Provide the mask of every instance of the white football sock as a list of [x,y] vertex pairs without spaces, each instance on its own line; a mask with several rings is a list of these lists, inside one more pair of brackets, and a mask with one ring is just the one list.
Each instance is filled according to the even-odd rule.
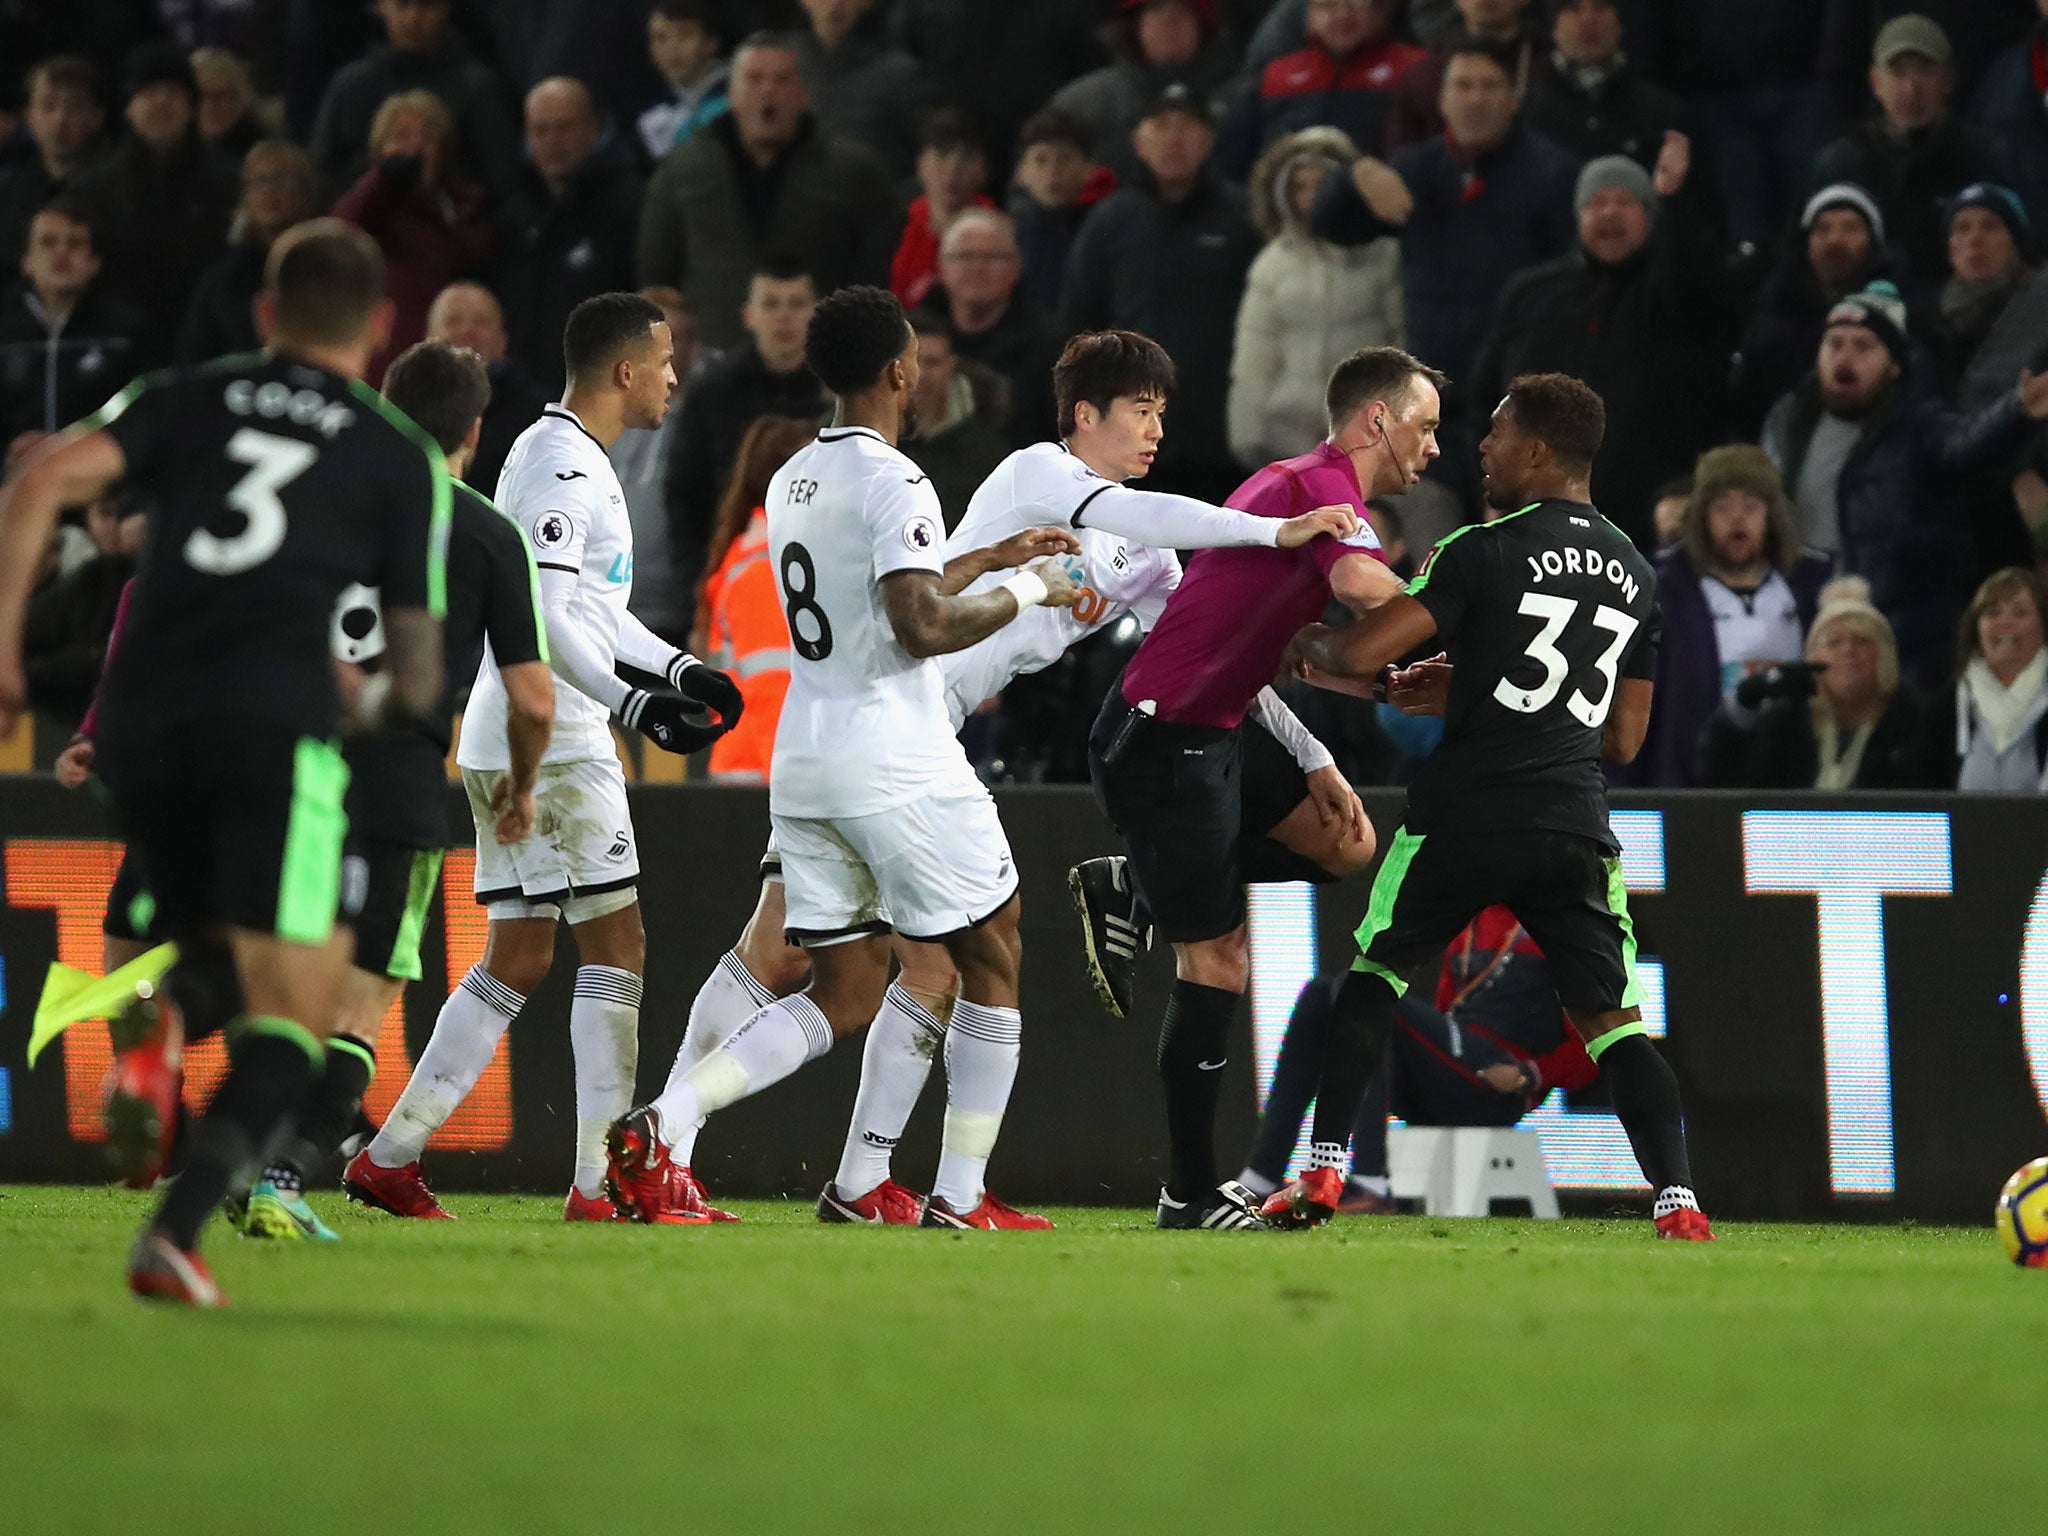
[[948,1103],[942,1150],[932,1195],[945,1201],[956,1213],[967,1214],[983,1200],[985,1167],[998,1135],[1020,1058],[1021,1017],[1018,1009],[976,1004],[963,999],[955,1003],[945,1045]]
[[601,965],[583,965],[578,968],[570,1014],[570,1034],[573,1053],[577,1118],[574,1186],[587,1199],[596,1199],[603,1193],[606,1163],[605,1140],[607,1128],[632,1107],[637,1061],[638,1025],[644,980],[632,971]]
[[1667,1186],[1659,1191],[1653,1207],[1653,1217],[1659,1219],[1679,1209],[1699,1210],[1696,1196],[1690,1188],[1683,1186]]
[[860,1089],[834,1184],[841,1195],[854,1200],[870,1192],[891,1176],[891,1158],[927,1079],[934,1055],[945,1037],[946,1027],[898,983],[892,983],[868,1033],[863,1054]]
[[775,994],[750,973],[735,949],[724,953],[692,1002],[688,1026],[667,1081],[671,1083],[723,1043],[755,1013],[775,1000]]
[[710,1114],[772,1085],[830,1049],[833,1034],[823,1012],[804,994],[778,1000],[755,1013],[723,1044],[670,1083],[653,1103],[660,1125],[660,1133],[676,1165],[691,1166],[698,1133]]
[[429,1041],[402,1094],[367,1150],[372,1163],[385,1168],[400,1168],[418,1160],[430,1138],[455,1111],[487,1067],[506,1029],[527,1000],[479,966],[473,966],[444,1002]]

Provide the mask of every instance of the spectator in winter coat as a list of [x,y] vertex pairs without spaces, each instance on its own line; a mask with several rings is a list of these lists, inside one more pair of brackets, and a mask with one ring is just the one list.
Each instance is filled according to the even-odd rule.
[[494,495],[498,475],[514,441],[538,419],[553,396],[507,355],[508,340],[501,307],[490,290],[472,281],[456,281],[435,297],[427,315],[427,337],[476,352],[484,360],[492,392],[483,414],[479,442],[463,479],[486,497]]
[[1094,160],[1113,168],[1121,179],[1131,177],[1139,168],[1132,137],[1149,104],[1171,85],[1183,85],[1205,101],[1212,100],[1226,88],[1233,69],[1233,57],[1218,23],[1216,0],[1118,0],[1115,61],[1062,86],[1047,105],[1076,122],[1090,135]]
[[828,132],[871,149],[895,177],[910,172],[918,144],[918,125],[933,103],[915,59],[886,40],[879,25],[868,18],[875,0],[800,0],[810,26],[790,37],[813,111]]
[[1365,155],[1347,173],[1326,177],[1312,215],[1312,232],[1342,244],[1361,244],[1393,232],[1400,238],[1406,323],[1411,352],[1457,379],[1468,371],[1500,293],[1513,273],[1566,252],[1574,236],[1573,195],[1577,166],[1568,153],[1518,122],[1513,82],[1497,57],[1485,47],[1462,43],[1449,57],[1443,79],[1443,110],[1449,126],[1444,137],[1398,149],[1386,162]]
[[1814,186],[1850,181],[1869,189],[1883,211],[1889,239],[1908,290],[1934,288],[1944,267],[1941,204],[1971,182],[1999,179],[2000,172],[1989,144],[1949,112],[1955,77],[1947,35],[1926,17],[1907,15],[1891,21],[1879,32],[1872,56],[1870,82],[1879,110],[1858,128],[1824,148],[1813,165]]
[[1180,383],[1169,406],[1173,421],[1148,484],[1218,502],[1244,478],[1227,445],[1226,390],[1237,305],[1257,243],[1239,197],[1218,181],[1208,163],[1216,138],[1201,96],[1177,84],[1151,105],[1133,137],[1142,173],[1098,207],[1074,245],[1063,307],[1068,323],[1077,330],[1135,329],[1157,341],[1174,358]]
[[1928,787],[1923,716],[1916,694],[1900,680],[1900,659],[1889,623],[1870,601],[1868,584],[1853,576],[1832,581],[1821,591],[1819,610],[1806,639],[1804,666],[1774,668],[1748,676],[1710,718],[1703,738],[1700,782],[1711,787],[1842,791]]
[[677,287],[692,303],[707,347],[732,347],[746,335],[739,318],[754,269],[766,256],[802,252],[822,292],[855,282],[885,284],[902,210],[883,165],[868,149],[826,133],[811,114],[795,55],[783,41],[755,38],[741,44],[734,57],[729,110],[665,157],[648,187],[637,241],[640,283]]
[[1404,345],[1398,246],[1390,237],[1359,247],[1340,247],[1309,233],[1309,213],[1322,180],[1332,169],[1347,169],[1358,153],[1350,138],[1334,128],[1313,128],[1283,137],[1266,150],[1254,168],[1249,189],[1249,216],[1268,242],[1251,265],[1237,317],[1228,408],[1230,448],[1240,463],[1250,468],[1306,452],[1329,433],[1324,397],[1331,370],[1359,347]]
[[91,215],[76,201],[61,199],[35,215],[19,266],[21,280],[0,292],[0,446],[26,431],[57,432],[93,411],[159,359],[157,334],[147,315],[101,282]]
[[2001,54],[1990,65],[1976,96],[1973,119],[2003,166],[2006,183],[2019,193],[2036,228],[2048,228],[2048,0],[2035,0],[2042,13],[2030,35]]
[[1723,434],[1726,322],[1719,303],[1720,243],[1690,174],[1687,140],[1676,134],[1652,174],[1621,154],[1590,161],[1576,183],[1577,247],[1569,253],[1515,275],[1502,292],[1490,333],[1472,366],[1466,395],[1484,411],[1523,372],[1565,372],[1585,380],[1608,401],[1608,431],[1594,471],[1594,490],[1602,512],[1647,551],[1655,548],[1652,511],[1656,490]]
[[508,91],[496,73],[477,59],[450,26],[450,0],[375,0],[374,8],[387,40],[333,75],[313,123],[308,144],[332,184],[345,185],[360,177],[376,154],[372,130],[381,106],[393,95],[429,91],[443,103],[452,120],[447,163],[450,172],[481,183],[495,197],[509,194],[517,180],[519,135]]
[[9,162],[0,172],[0,272],[11,268],[26,246],[29,221],[39,209],[65,191],[72,177],[100,152],[105,113],[105,83],[99,69],[84,58],[62,55],[40,61],[28,71],[23,122],[31,151]]
[[1962,619],[1959,641],[1960,662],[1951,711],[1933,710],[1929,723],[1928,760],[1944,788],[1949,784],[1964,792],[2039,793],[2048,789],[2048,647],[2044,647],[2044,616],[2048,611],[2039,581],[2029,570],[2009,568],[1995,572],[1979,587]]
[[1334,127],[1370,153],[1385,153],[1386,125],[1395,90],[1405,72],[1425,58],[1423,50],[1395,36],[1393,0],[1311,0],[1307,13],[1307,45],[1268,64],[1254,87],[1238,97],[1223,128],[1217,162],[1233,177],[1244,177],[1260,154],[1282,137],[1312,126]]
[[2015,449],[2036,422],[2048,418],[2048,374],[2020,373],[2017,385],[1977,412],[1965,412],[1938,399],[1910,363],[1902,302],[1885,285],[1854,295],[1831,311],[1812,374],[1773,408],[1762,441],[1801,510],[1806,542],[1838,557],[1838,568],[1869,581],[1875,604],[1891,623],[1905,675],[1925,689],[1944,677],[1950,666],[1948,646],[1971,554],[1955,485],[1955,475],[1994,465]]
[[1633,765],[1612,774],[1616,782],[1670,788],[1696,784],[1701,736],[1708,719],[1746,677],[1800,659],[1831,566],[1826,558],[1801,549],[1795,513],[1775,467],[1758,447],[1734,444],[1701,454],[1686,503],[1680,542],[1657,557],[1659,603],[1664,626],[1649,733]]
[[425,336],[428,309],[437,295],[454,280],[481,272],[497,250],[497,234],[485,215],[485,197],[482,187],[447,176],[447,157],[454,123],[444,104],[427,91],[413,91],[388,98],[378,109],[369,134],[371,166],[336,203],[333,214],[360,226],[378,242],[387,265],[387,293],[396,308],[390,338],[371,361],[367,381],[377,384],[388,361]]
[[1834,120],[1850,123],[1863,115],[1871,103],[1868,66],[1873,44],[1885,24],[1905,14],[1919,14],[1940,26],[1953,48],[1958,102],[1972,99],[1997,56],[2024,37],[2036,18],[2036,0],[1827,0],[1827,24],[1822,41],[1818,70]]
[[253,300],[263,285],[265,264],[271,244],[283,231],[313,215],[321,205],[318,169],[309,153],[287,140],[265,140],[253,146],[243,158],[242,197],[231,227],[229,248],[205,271],[185,315],[177,346],[178,361],[192,364],[232,353],[254,350],[261,344],[254,325]]
[[722,40],[716,8],[702,0],[657,0],[647,16],[649,57],[668,88],[666,98],[641,112],[637,125],[647,156],[656,162],[728,108],[729,65],[720,57]]
[[939,312],[927,309],[914,312],[909,319],[918,339],[921,377],[913,397],[915,430],[902,442],[903,450],[932,481],[949,535],[961,519],[974,492],[1012,450],[1005,422],[1009,409],[1007,382],[991,371],[955,355],[949,321]]
[[1539,7],[1530,0],[1455,0],[1461,26],[1439,49],[1405,73],[1398,85],[1385,139],[1390,150],[1438,138],[1444,133],[1443,82],[1452,53],[1472,45],[1492,54],[1506,71],[1518,101],[1523,98],[1531,82],[1549,68],[1550,51]]
[[1013,224],[1007,217],[991,210],[969,209],[956,218],[946,232],[939,261],[940,287],[933,290],[933,304],[942,301],[951,324],[953,348],[958,355],[995,372],[1007,382],[1010,402],[1008,427],[1014,446],[1023,447],[1050,438],[1056,423],[1050,374],[1068,334],[1051,311],[1040,308],[1020,286],[1021,258]]
[[505,313],[512,355],[546,390],[555,391],[563,379],[561,339],[568,313],[586,297],[633,287],[636,231],[643,188],[635,172],[602,163],[594,154],[601,133],[596,107],[585,85],[573,79],[555,78],[539,82],[527,96],[524,111],[528,160],[517,190],[499,215],[500,255],[496,286]]
[[1061,303],[1066,267],[1074,238],[1091,210],[1117,186],[1117,174],[1093,160],[1088,135],[1071,119],[1049,110],[1033,117],[1022,128],[1014,186],[1008,205],[1021,258],[1023,292],[1043,313],[1056,314]]
[[142,44],[126,62],[125,131],[114,149],[76,177],[70,189],[92,212],[96,248],[105,267],[105,278],[153,315],[181,317],[201,275],[224,248],[239,188],[236,165],[204,144],[195,128],[197,89],[188,60],[173,44]]
[[986,195],[987,157],[963,113],[947,107],[931,114],[924,125],[915,169],[921,193],[912,203],[891,267],[890,288],[907,308],[921,305],[937,280],[937,265],[942,237],[957,216],[971,207],[994,209],[995,203]]
[[1829,312],[1839,301],[1890,274],[1882,213],[1865,188],[1841,182],[1818,190],[1805,206],[1797,234],[1787,242],[1741,333],[1736,356],[1733,421],[1740,434],[1753,434],[1770,406],[1809,370]]
[[1669,134],[1687,128],[1685,106],[1675,95],[1645,76],[1622,50],[1623,23],[1618,0],[1561,0],[1553,8],[1551,68],[1531,78],[1523,107],[1523,121],[1586,160],[1614,154],[1626,155],[1647,168],[1654,167]]

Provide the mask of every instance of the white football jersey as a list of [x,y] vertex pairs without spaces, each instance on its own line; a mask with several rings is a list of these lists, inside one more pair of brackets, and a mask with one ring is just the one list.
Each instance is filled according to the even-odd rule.
[[[949,711],[956,728],[977,705],[999,692],[1016,677],[1044,669],[1079,640],[1131,612],[1148,632],[1181,579],[1181,569],[1175,554],[1074,522],[1085,503],[1111,485],[1059,443],[1048,441],[1011,453],[976,491],[946,547],[946,557],[998,542],[1030,527],[1051,525],[1072,528],[1080,542],[1082,598],[1071,608],[1034,607],[971,648],[939,658],[946,677]],[[986,591],[1012,574],[1005,570],[984,576],[968,587],[968,592]]]
[[[607,454],[572,413],[560,404],[549,404],[540,419],[518,437],[508,455],[496,487],[495,505],[523,529],[540,572],[572,573],[576,585],[555,623],[573,626],[607,657],[614,654],[620,623],[631,597],[633,572],[632,532],[623,492]],[[487,645],[464,716],[457,761],[464,768],[503,770],[511,766],[506,737],[506,697],[493,655]],[[543,762],[549,764],[615,758],[607,705],[580,692],[557,675],[554,727]]]
[[864,427],[826,429],[777,471],[766,492],[769,550],[791,632],[791,683],[779,718],[770,783],[771,811],[780,817],[827,818],[862,816],[902,805],[942,782],[976,783],[947,713],[943,675],[936,658],[915,659],[898,643],[884,607],[881,580],[896,572],[943,572],[945,543],[941,506],[926,474],[878,433]]

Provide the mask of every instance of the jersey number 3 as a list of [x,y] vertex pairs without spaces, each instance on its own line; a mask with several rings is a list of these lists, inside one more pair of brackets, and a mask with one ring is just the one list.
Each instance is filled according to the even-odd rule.
[[783,548],[781,574],[786,603],[785,611],[794,649],[801,658],[814,662],[826,659],[833,649],[833,633],[829,619],[816,600],[817,580],[813,556],[803,544],[792,541]]
[[184,545],[184,556],[195,569],[216,576],[232,576],[249,570],[275,555],[285,539],[288,515],[278,493],[318,460],[319,449],[305,442],[250,428],[241,428],[227,441],[226,457],[249,468],[226,494],[226,505],[242,514],[246,523],[239,533],[223,537],[203,527],[194,530]]
[[[1497,684],[1493,696],[1504,708],[1535,715],[1554,701],[1570,674],[1571,665],[1556,643],[1584,605],[1578,600],[1530,591],[1522,596],[1518,612],[1541,619],[1544,626],[1526,647],[1525,655],[1543,667],[1545,675],[1533,690],[1521,688],[1504,677]],[[1602,604],[1593,610],[1592,627],[1607,631],[1614,637],[1594,663],[1605,680],[1602,696],[1595,701],[1578,689],[1564,701],[1567,709],[1580,723],[1595,730],[1602,728],[1613,705],[1620,656],[1640,625],[1640,620],[1624,612]]]

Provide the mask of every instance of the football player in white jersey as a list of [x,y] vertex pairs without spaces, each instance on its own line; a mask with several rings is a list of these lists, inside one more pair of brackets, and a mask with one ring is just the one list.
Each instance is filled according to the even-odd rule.
[[[1043,669],[1077,641],[1131,612],[1148,628],[1179,581],[1180,565],[1167,546],[1191,548],[1230,544],[1298,544],[1325,532],[1348,538],[1360,529],[1356,516],[1344,506],[1319,509],[1287,525],[1176,496],[1136,491],[1122,483],[1146,475],[1162,436],[1165,403],[1174,383],[1173,365],[1161,347],[1134,332],[1105,332],[1074,338],[1055,376],[1062,400],[1064,439],[1015,452],[983,483],[948,543],[949,554],[983,546],[1039,523],[1072,526],[1080,539],[1081,598],[1071,607],[1035,609],[973,647],[943,658],[952,726],[1016,677]],[[941,946],[905,942],[899,935],[895,948],[903,970],[866,1040],[861,1091],[839,1170],[818,1201],[821,1220],[915,1224],[921,1217],[921,1199],[890,1176],[890,1158],[944,1034],[958,980]],[[801,950],[784,944],[780,868],[771,849],[758,906],[739,944],[725,955],[699,994],[674,1072],[685,1072],[766,1002],[801,985],[808,969]],[[1357,802],[1328,753],[1270,693],[1260,704],[1258,716],[1332,802]]]
[[[344,1175],[351,1195],[404,1216],[446,1216],[419,1173],[421,1150],[474,1086],[506,1029],[551,967],[558,922],[570,924],[580,959],[569,1021],[576,1075],[577,1154],[565,1220],[612,1219],[604,1188],[604,1130],[632,1103],[645,946],[636,888],[638,864],[625,784],[609,724],[612,713],[664,750],[684,754],[707,744],[739,718],[740,693],[732,681],[651,634],[628,610],[633,570],[631,525],[607,451],[626,429],[658,429],[675,386],[672,339],[661,309],[634,294],[612,292],[579,303],[564,328],[567,393],[516,441],[497,482],[498,507],[522,527],[534,550],[552,667],[559,681],[554,728],[533,792],[539,813],[525,839],[505,846],[488,833],[509,787],[504,685],[487,647],[469,702],[456,755],[477,827],[476,897],[490,915],[486,953],[447,1000],[419,1063],[384,1127]],[[619,662],[668,681],[662,691],[631,688],[614,674]]]
[[[792,631],[793,673],[778,725],[769,807],[784,870],[787,930],[810,954],[813,979],[804,992],[771,1003],[610,1131],[607,1176],[614,1201],[642,1220],[661,1220],[707,1115],[775,1082],[875,1019],[889,988],[891,931],[944,946],[962,981],[948,1040],[949,1101],[944,1150],[925,1222],[954,1227],[1043,1228],[1050,1222],[1014,1211],[987,1191],[982,1177],[1016,1070],[1020,1036],[1017,872],[993,802],[955,737],[938,657],[970,647],[1040,604],[1071,605],[1080,591],[1053,555],[1080,551],[1069,530],[1038,527],[947,560],[941,509],[929,480],[897,447],[918,375],[917,343],[899,303],[887,291],[856,285],[819,302],[808,330],[805,360],[839,402],[837,421],[778,470],[766,494],[770,551]],[[962,589],[997,569],[1012,573],[975,596]]]

